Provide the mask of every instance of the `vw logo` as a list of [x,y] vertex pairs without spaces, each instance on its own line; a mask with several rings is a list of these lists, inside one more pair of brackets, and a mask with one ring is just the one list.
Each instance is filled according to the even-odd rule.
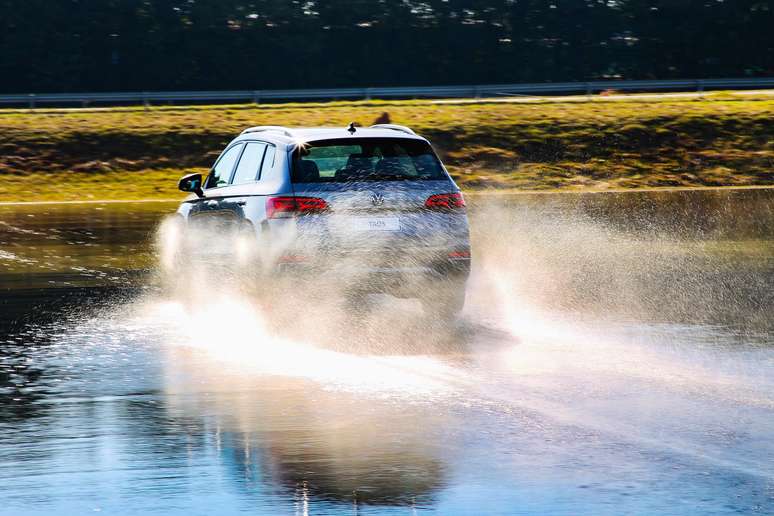
[[380,193],[372,193],[371,197],[371,201],[374,206],[379,206],[383,205],[384,201],[384,196]]

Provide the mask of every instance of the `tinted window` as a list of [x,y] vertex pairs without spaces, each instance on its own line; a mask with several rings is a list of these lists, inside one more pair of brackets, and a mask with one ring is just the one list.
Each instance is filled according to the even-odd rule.
[[438,180],[447,178],[438,159],[426,141],[402,138],[355,138],[309,142],[295,152],[293,179],[294,183],[311,182],[391,181],[402,180]]
[[261,172],[258,178],[262,178],[266,174],[272,169],[274,165],[275,153],[275,148],[273,145],[269,145],[266,151],[261,170]]
[[247,143],[244,151],[241,157],[231,184],[243,184],[253,182],[258,179],[262,160],[266,147],[265,143],[254,142]]
[[207,182],[206,188],[220,187],[229,184],[230,177],[237,159],[243,146],[242,144],[238,144],[227,150],[220,158],[211,172]]

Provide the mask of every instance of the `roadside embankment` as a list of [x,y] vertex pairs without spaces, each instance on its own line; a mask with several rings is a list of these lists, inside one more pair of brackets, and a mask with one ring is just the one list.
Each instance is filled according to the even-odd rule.
[[483,101],[477,102],[385,101],[227,106],[34,110],[0,110],[0,201],[177,198],[176,178],[188,170],[205,171],[224,145],[244,128],[251,125],[344,126],[353,120],[367,126],[387,112],[392,122],[408,125],[431,139],[460,185],[467,190],[501,189],[538,191],[774,185],[774,101],[770,95],[758,96],[716,92],[699,98],[622,96],[612,100],[564,101],[560,98],[526,102]]

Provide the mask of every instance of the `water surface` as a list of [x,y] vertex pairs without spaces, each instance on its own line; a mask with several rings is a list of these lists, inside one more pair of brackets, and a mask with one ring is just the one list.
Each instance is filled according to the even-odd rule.
[[753,191],[471,198],[475,264],[465,312],[455,325],[440,324],[424,315],[416,302],[378,298],[369,317],[352,318],[329,306],[304,306],[292,324],[279,322],[277,307],[227,289],[207,290],[202,303],[169,295],[160,287],[154,256],[155,228],[171,204],[0,206],[0,484],[1,514],[226,514],[249,513],[286,514],[528,514],[708,514],[771,513],[774,508],[774,318],[771,310],[774,281],[774,193]]

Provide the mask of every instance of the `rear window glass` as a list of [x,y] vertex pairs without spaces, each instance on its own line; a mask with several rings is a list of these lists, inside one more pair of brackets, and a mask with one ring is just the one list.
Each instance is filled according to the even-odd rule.
[[299,147],[295,153],[293,172],[293,183],[303,183],[371,181],[430,180],[447,179],[442,166],[429,145],[425,141],[402,138],[354,138],[350,139],[325,140],[309,142]]

